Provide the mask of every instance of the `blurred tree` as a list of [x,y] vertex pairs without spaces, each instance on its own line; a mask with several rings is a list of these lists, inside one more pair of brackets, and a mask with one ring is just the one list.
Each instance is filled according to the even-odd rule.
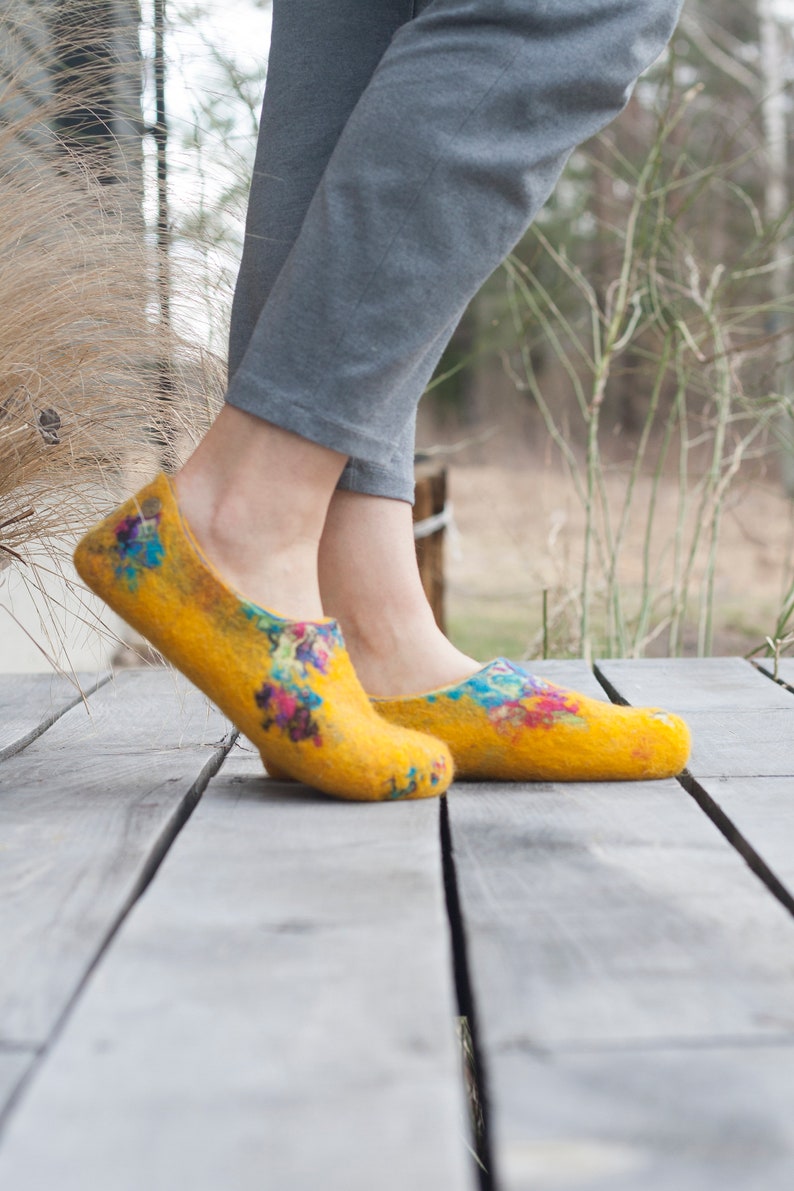
[[[560,184],[536,223],[542,234],[592,281],[601,317],[607,319],[618,280],[634,190],[655,140],[663,107],[689,94],[686,115],[667,128],[658,169],[668,188],[662,237],[677,237],[682,261],[688,256],[705,277],[722,267],[718,293],[725,308],[765,308],[731,332],[738,380],[753,378],[757,390],[789,386],[786,377],[792,355],[786,309],[791,288],[789,219],[792,163],[788,155],[791,67],[791,20],[774,0],[708,0],[689,0],[667,57],[643,77],[622,116],[600,136],[573,155]],[[487,365],[488,350],[507,350],[507,358],[528,349],[552,393],[566,387],[562,370],[528,311],[519,329],[498,310],[498,281],[488,284],[454,338],[438,372],[457,369],[439,389],[445,409],[457,401],[468,409],[483,410],[483,384],[494,387]],[[603,392],[603,417],[630,452],[651,398],[653,380],[644,362],[658,347],[642,319]],[[567,320],[587,337],[592,313],[560,268],[539,245],[533,230],[516,251]],[[522,340],[512,352],[506,341],[507,326]],[[759,350],[765,340],[775,340],[776,351]],[[649,226],[638,239],[651,241],[654,234]],[[468,357],[474,377],[459,366]],[[647,206],[647,219],[655,218],[653,204]],[[757,339],[759,351],[744,350]]]
[[139,41],[140,12],[137,0],[99,0],[89,5],[76,0],[48,0],[47,21],[51,42],[53,86],[58,101],[53,125],[62,142],[82,159],[103,183],[122,182],[134,205],[140,208],[143,199],[142,148],[143,125],[141,107],[142,65]]

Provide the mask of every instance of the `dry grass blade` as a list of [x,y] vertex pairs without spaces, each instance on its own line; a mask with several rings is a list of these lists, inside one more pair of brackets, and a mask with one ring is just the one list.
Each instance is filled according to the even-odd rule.
[[[4,316],[0,324],[0,568],[22,562],[32,547],[61,551],[114,499],[114,480],[135,448],[163,440],[167,418],[169,435],[182,428],[193,438],[212,410],[205,392],[218,389],[218,368],[208,367],[152,315],[156,264],[140,212],[140,162],[124,160],[124,145],[118,144],[112,160],[99,154],[79,154],[52,131],[69,114],[85,110],[92,83],[92,61],[72,80],[79,93],[54,84],[54,63],[68,57],[35,7],[20,1],[4,6],[0,20],[0,294]],[[74,26],[61,20],[62,36],[75,36]],[[163,368],[168,370],[167,402],[163,400]],[[130,62],[118,62],[119,71],[132,69]],[[110,59],[98,57],[105,73]],[[84,18],[79,34],[88,35]]]

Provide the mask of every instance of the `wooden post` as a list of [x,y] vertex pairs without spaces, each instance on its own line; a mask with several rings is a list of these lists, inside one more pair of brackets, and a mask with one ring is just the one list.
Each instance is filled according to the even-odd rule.
[[[416,488],[413,514],[416,537],[416,547],[420,573],[425,591],[439,627],[445,632],[444,598],[445,594],[444,571],[444,556],[445,524],[443,517],[447,503],[447,476],[446,469],[433,464],[420,464],[416,470]],[[431,518],[441,518],[437,528],[433,529]]]

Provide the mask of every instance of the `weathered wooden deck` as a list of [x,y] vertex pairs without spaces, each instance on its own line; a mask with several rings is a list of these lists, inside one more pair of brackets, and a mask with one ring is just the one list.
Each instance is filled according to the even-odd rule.
[[[538,663],[535,669],[563,683],[631,702],[661,703],[688,716],[696,743],[684,781],[596,785],[458,785],[446,801],[354,806],[264,778],[256,754],[229,739],[226,725],[202,698],[169,671],[125,672],[75,703],[74,689],[49,677],[0,679],[0,1103],[3,1107],[0,1186],[6,1191],[470,1191],[477,1186],[454,1022],[464,1012],[473,1023],[485,1117],[485,1186],[500,1191],[576,1188],[640,1191],[791,1191],[794,1171],[794,693],[743,660],[603,662],[593,675],[582,663]],[[794,687],[794,663],[781,672]]]

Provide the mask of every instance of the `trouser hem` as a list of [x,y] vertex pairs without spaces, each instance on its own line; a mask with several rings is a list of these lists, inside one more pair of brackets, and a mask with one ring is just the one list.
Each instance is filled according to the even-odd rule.
[[329,417],[316,408],[303,407],[292,398],[274,393],[270,388],[266,394],[259,391],[256,379],[238,370],[226,396],[226,403],[320,445],[348,456],[355,456],[375,465],[386,466],[395,452],[393,441],[379,439],[357,427],[340,420]]
[[414,501],[414,483],[413,476],[407,477],[403,474],[395,472],[358,460],[351,460],[343,471],[337,486],[341,489],[357,493],[392,499],[400,500],[413,505]]

